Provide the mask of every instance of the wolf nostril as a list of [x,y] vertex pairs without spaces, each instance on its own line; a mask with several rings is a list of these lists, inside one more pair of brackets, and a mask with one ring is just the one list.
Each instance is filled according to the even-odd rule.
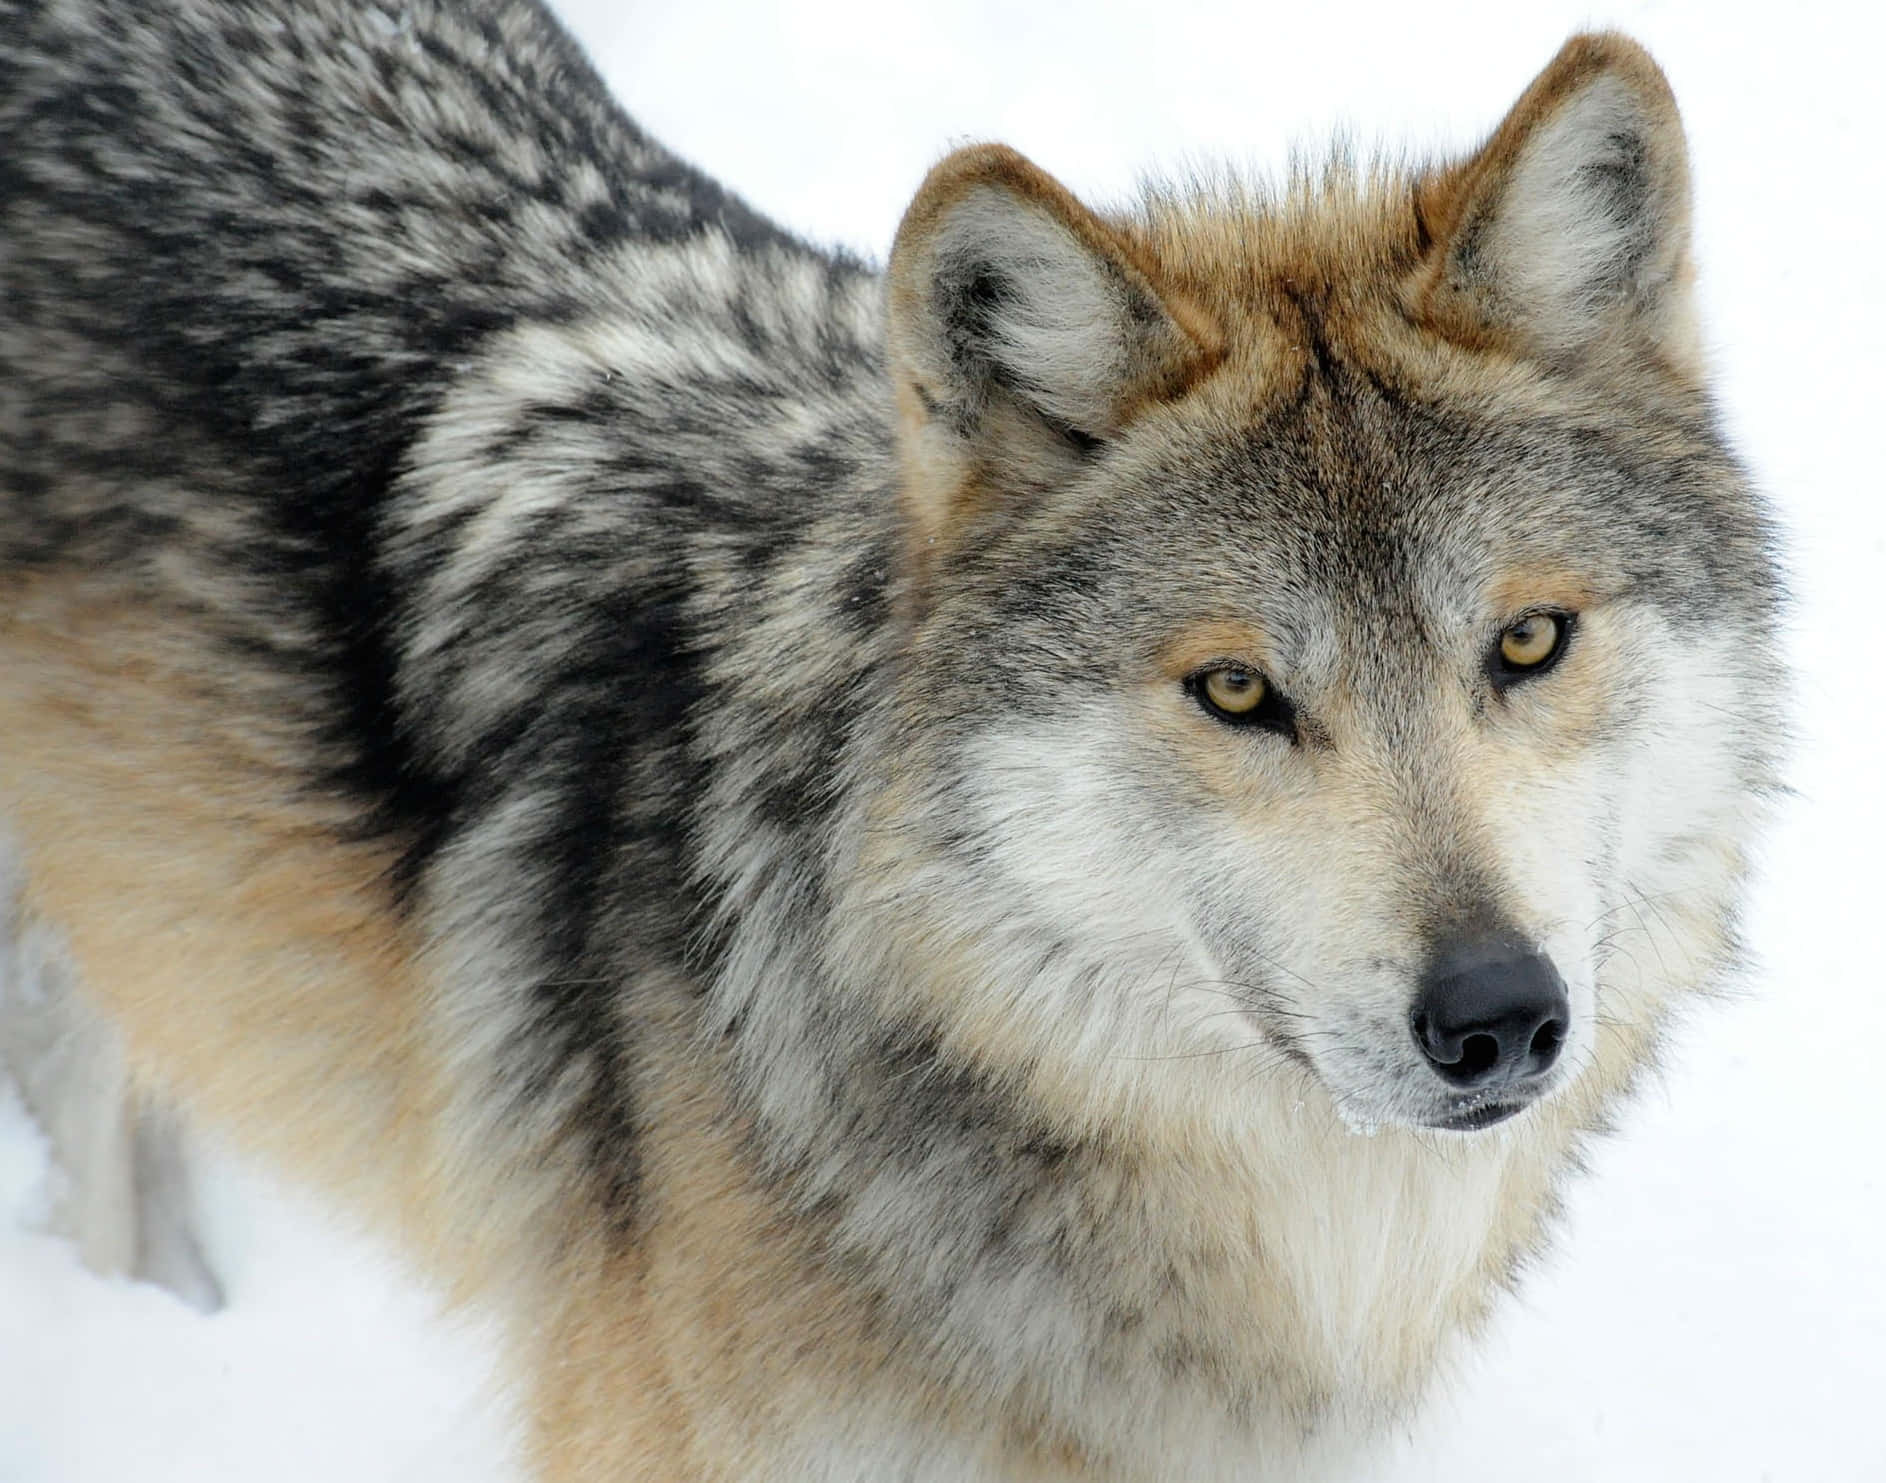
[[1422,979],[1421,990],[1410,1018],[1414,1037],[1431,1066],[1443,1079],[1460,1088],[1495,1087],[1539,1079],[1557,1061],[1569,1023],[1569,1008],[1562,981],[1548,958],[1502,935],[1454,941],[1437,951]]
[[1500,1044],[1494,1036],[1483,1034],[1469,1035],[1462,1041],[1460,1058],[1451,1065],[1456,1073],[1478,1076],[1491,1069],[1500,1059]]

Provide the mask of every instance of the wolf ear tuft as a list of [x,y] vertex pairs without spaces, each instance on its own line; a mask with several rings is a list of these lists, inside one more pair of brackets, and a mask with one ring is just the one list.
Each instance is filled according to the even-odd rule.
[[1694,349],[1689,300],[1689,195],[1687,151],[1674,99],[1660,69],[1643,49],[1619,34],[1575,36],[1543,71],[1482,149],[1464,164],[1425,182],[1416,201],[1433,246],[1423,272],[1426,301],[1444,322],[1517,334],[1530,350],[1549,359],[1577,358],[1621,330],[1640,342],[1644,334],[1683,358]]
[[986,144],[957,151],[932,170],[903,218],[892,253],[889,275],[889,349],[899,400],[902,448],[916,522],[932,538],[960,514],[965,494],[1037,490],[1065,477],[1152,401],[1176,395],[1212,360],[1218,340],[1200,313],[1158,286],[1153,265],[1055,181],[1011,149]]

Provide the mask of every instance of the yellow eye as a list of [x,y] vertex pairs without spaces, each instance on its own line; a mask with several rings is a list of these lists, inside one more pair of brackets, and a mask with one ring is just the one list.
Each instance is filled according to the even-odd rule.
[[1210,670],[1202,677],[1201,690],[1210,705],[1223,714],[1234,717],[1249,715],[1261,705],[1267,692],[1267,686],[1262,676],[1252,671],[1235,667]]
[[1527,615],[1505,629],[1500,636],[1499,657],[1504,667],[1510,672],[1537,671],[1554,659],[1560,651],[1569,628],[1569,616],[1556,613],[1543,612]]
[[1272,731],[1295,743],[1298,738],[1295,706],[1256,670],[1236,663],[1225,663],[1197,671],[1185,680],[1185,689],[1206,713],[1225,725]]

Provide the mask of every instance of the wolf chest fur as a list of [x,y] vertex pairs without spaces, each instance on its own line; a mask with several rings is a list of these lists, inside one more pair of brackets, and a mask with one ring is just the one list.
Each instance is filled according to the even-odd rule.
[[1779,698],[1771,527],[1715,424],[1691,318],[1686,149],[1662,74],[1620,36],[1571,40],[1480,150],[1427,168],[1307,167],[1284,185],[1161,189],[1103,215],[999,145],[952,153],[921,186],[884,273],[794,240],[635,129],[552,20],[524,0],[0,1],[0,798],[27,861],[27,907],[65,932],[84,1015],[119,1037],[134,1096],[218,1126],[380,1223],[446,1283],[504,1314],[543,1480],[1283,1479],[1329,1471],[1414,1404],[1546,1235],[1557,1185],[1651,1058],[1668,1011],[1731,968],[1745,852],[1772,784]]

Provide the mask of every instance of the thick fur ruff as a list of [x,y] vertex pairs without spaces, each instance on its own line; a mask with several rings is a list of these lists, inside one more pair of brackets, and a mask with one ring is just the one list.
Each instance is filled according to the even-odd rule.
[[[60,927],[141,1117],[176,1102],[380,1220],[451,1286],[506,1313],[544,1480],[1279,1479],[1325,1471],[1411,1405],[1544,1238],[1557,1184],[1653,1055],[1668,1010],[1731,968],[1745,851],[1772,785],[1779,699],[1771,529],[1713,420],[1690,315],[1687,166],[1676,110],[1657,67],[1622,37],[1574,38],[1478,152],[1421,169],[1308,168],[1285,186],[1155,188],[1129,213],[1095,215],[1027,160],[993,145],[950,155],[912,202],[886,274],[795,241],[637,131],[553,22],[527,0],[0,0],[0,803],[22,841],[28,910]],[[1423,1038],[1422,983],[1462,934],[1519,945],[1564,994],[1536,1075],[1470,1090]],[[1559,646],[1530,669],[1500,657],[1546,622]],[[1224,676],[1263,704],[1238,714],[1213,699]]]

